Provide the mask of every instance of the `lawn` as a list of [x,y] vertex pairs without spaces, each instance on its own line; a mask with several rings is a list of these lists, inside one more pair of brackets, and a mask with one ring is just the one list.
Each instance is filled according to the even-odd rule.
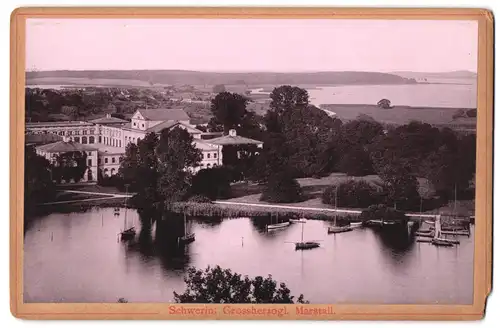
[[[375,186],[379,186],[383,183],[379,176],[375,175],[370,175],[359,177],[348,176],[343,173],[332,173],[331,175],[320,178],[303,178],[297,179],[302,188],[307,200],[299,203],[285,204],[281,205],[288,205],[306,207],[331,208],[334,207],[322,203],[321,198],[323,192],[327,187],[345,182],[350,180],[361,181],[365,181]],[[231,186],[232,197],[226,201],[246,203],[256,203],[269,204],[259,200],[265,185],[253,183],[238,183]],[[423,178],[419,178],[419,193],[425,198],[430,198],[434,193],[432,186],[428,180]]]

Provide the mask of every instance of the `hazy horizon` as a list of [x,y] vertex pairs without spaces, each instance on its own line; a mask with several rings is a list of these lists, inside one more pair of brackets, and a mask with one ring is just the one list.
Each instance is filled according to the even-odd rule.
[[303,73],[326,72],[370,72],[391,73],[395,72],[438,73],[460,71],[477,72],[478,30],[476,21],[428,20],[401,20],[287,19],[28,19],[26,31],[26,71],[145,70],[168,70],[219,73]]

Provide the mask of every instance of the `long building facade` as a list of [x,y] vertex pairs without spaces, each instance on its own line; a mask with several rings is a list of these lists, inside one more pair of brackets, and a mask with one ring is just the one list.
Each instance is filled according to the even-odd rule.
[[[159,133],[165,129],[171,129],[175,127],[183,128],[193,136],[195,147],[202,152],[202,160],[198,166],[190,169],[196,172],[201,169],[214,167],[222,164],[222,147],[228,140],[222,140],[219,136],[202,132],[191,125],[187,114],[181,109],[140,109],[135,112],[130,121],[108,116],[86,122],[80,121],[26,123],[26,136],[47,135],[60,136],[59,141],[37,146],[36,149],[38,154],[52,160],[60,153],[70,149],[88,152],[88,170],[81,181],[86,182],[97,182],[98,173],[108,177],[117,174],[126,146],[131,143],[137,144],[141,140],[150,132]],[[239,142],[255,144],[261,147],[263,142],[240,137]],[[235,131],[231,131],[230,142],[236,135]]]

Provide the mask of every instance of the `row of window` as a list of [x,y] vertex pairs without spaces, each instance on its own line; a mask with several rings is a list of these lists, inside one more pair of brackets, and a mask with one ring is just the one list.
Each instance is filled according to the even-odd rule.
[[[85,135],[90,134],[94,134],[94,129],[89,129],[91,130],[84,130],[82,131],[78,130],[72,131],[73,130],[68,130],[58,131],[54,133],[61,136],[68,135],[80,135],[80,132],[82,132],[81,134]],[[46,133],[51,132],[49,131],[43,131]]]
[[[217,166],[214,162],[214,164],[207,163],[209,164],[206,164],[206,168],[216,167]],[[201,168],[204,168],[205,166],[202,162],[200,165]]]
[[[111,163],[114,164],[118,162],[119,160],[119,158],[114,157],[110,157],[111,159]],[[104,157],[104,164],[109,164],[109,157]],[[101,158],[99,158],[98,161],[99,164],[103,163],[101,162]]]
[[73,141],[78,143],[87,144],[94,144],[95,142],[95,137],[93,136],[87,137],[85,136],[79,137],[76,136],[72,138]]
[[119,137],[121,136],[121,132],[120,130],[110,129],[104,129],[103,134],[108,135],[113,137],[115,136]]
[[215,160],[217,158],[217,154],[216,152],[212,154],[210,153],[205,153],[203,154],[203,158],[205,158],[210,159],[212,155]]
[[[133,127],[140,127],[138,126],[140,125],[135,122],[133,122]],[[143,124],[142,122],[141,127],[144,128],[145,126],[144,122]]]

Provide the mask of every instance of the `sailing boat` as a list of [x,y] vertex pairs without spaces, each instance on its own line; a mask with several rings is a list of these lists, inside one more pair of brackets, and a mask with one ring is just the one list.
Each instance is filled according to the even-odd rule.
[[[286,221],[286,222],[279,223],[266,225],[266,229],[269,230],[275,229],[282,228],[289,226],[291,224],[290,221]],[[278,215],[276,215],[277,220],[278,222]]]
[[125,199],[125,214],[124,227],[124,231],[120,233],[121,237],[121,240],[129,240],[134,238],[136,234],[136,231],[134,226],[127,228],[127,209],[128,211],[127,204],[127,196]]
[[187,225],[187,221],[185,213],[184,215],[184,235],[178,238],[178,242],[184,244],[188,244],[194,241],[195,239],[195,234],[193,233],[188,233],[187,230],[188,230]]
[[[431,228],[425,229],[419,228],[415,233],[416,236],[427,237],[433,237],[434,235],[434,233]],[[420,197],[420,219],[422,219],[422,197]],[[434,223],[433,221],[429,221],[432,225],[433,227]],[[428,221],[425,221],[425,223],[429,224]]]
[[[329,226],[328,229],[328,233],[339,233],[351,231],[354,229],[350,226],[337,226],[337,212],[335,212],[334,222],[333,226]],[[337,192],[338,186],[335,190],[335,210],[337,210]]]
[[[451,230],[447,229],[441,229],[442,234],[445,235],[463,235],[470,236],[470,227],[469,225],[469,229],[462,227],[462,229],[458,229],[452,228]],[[455,199],[454,200],[453,215],[455,215],[457,214],[456,210],[457,206],[457,187],[455,183],[455,190],[454,194]]]
[[316,248],[320,246],[320,243],[315,241],[308,241],[304,242],[304,237],[303,239],[304,231],[304,222],[302,225],[301,238],[301,242],[296,242],[295,244],[296,250],[304,250]]

